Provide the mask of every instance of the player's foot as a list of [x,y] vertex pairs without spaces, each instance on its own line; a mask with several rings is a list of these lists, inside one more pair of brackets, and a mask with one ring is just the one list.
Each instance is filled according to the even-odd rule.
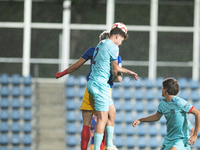
[[116,146],[111,146],[113,147],[107,147],[106,150],[118,150]]

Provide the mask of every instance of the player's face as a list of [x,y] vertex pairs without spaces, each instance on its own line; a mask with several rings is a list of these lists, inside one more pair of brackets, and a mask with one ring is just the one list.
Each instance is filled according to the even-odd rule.
[[124,37],[123,37],[119,35],[117,36],[116,45],[119,46],[121,45],[123,40],[124,40]]
[[166,93],[166,88],[165,90],[162,86],[162,96],[164,97]]

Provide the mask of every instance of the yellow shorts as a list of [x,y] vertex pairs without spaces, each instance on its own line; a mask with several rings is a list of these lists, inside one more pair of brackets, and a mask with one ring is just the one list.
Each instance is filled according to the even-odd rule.
[[[82,103],[80,107],[80,110],[88,110],[95,111],[94,106],[94,100],[92,96],[88,93],[87,88],[85,88],[85,92],[83,98]],[[111,98],[112,96],[112,88],[110,88],[111,92]]]

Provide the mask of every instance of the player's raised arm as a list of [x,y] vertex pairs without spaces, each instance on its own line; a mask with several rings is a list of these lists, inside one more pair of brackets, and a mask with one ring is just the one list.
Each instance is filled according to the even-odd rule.
[[85,60],[82,56],[80,59],[68,67],[68,68],[61,72],[58,72],[56,73],[56,77],[57,79],[67,74],[71,73],[75,71],[84,64],[87,60]]
[[119,66],[118,67],[118,72],[123,73],[125,73],[132,77],[137,81],[138,79],[138,75],[134,72],[130,70],[123,68]]

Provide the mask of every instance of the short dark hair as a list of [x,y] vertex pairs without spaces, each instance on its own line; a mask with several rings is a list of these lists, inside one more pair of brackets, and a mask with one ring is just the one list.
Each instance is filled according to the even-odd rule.
[[179,85],[177,80],[172,78],[167,78],[163,81],[162,85],[163,83],[163,88],[166,89],[169,95],[177,95],[179,91]]
[[125,38],[123,39],[127,39],[128,38],[128,34],[123,31],[119,28],[113,28],[110,32],[110,36],[118,34],[123,37]]

